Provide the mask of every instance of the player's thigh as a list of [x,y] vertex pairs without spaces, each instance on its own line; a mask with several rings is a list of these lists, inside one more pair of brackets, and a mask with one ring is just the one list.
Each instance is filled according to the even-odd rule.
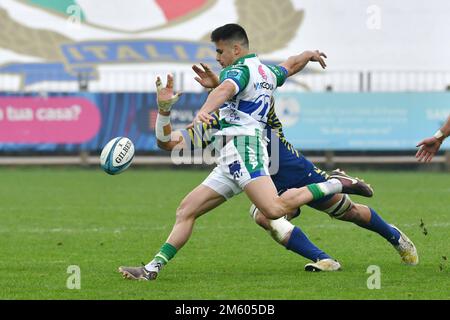
[[252,203],[265,215],[277,215],[279,210],[282,209],[279,202],[278,197],[277,190],[270,176],[261,176],[245,184],[244,191]]
[[192,217],[197,218],[209,211],[213,209],[223,203],[226,199],[222,195],[215,191],[211,188],[202,184],[200,184],[185,197],[180,204],[179,208],[177,210],[177,215],[181,218]]

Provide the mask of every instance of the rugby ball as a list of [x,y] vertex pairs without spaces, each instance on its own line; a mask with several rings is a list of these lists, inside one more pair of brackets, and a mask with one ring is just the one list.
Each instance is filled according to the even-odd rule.
[[111,175],[115,175],[120,173],[127,169],[130,165],[133,159],[135,150],[133,142],[129,139],[125,137],[116,137],[108,142],[103,149],[101,153],[100,159],[100,163],[103,170],[107,173]]

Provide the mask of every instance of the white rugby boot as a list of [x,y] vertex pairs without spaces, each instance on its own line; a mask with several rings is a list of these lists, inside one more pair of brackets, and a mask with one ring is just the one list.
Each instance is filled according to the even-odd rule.
[[401,257],[403,262],[406,264],[411,265],[417,265],[419,261],[419,257],[416,248],[414,244],[400,229],[395,226],[391,224],[390,226],[397,230],[400,234],[399,243],[398,245],[394,245],[394,248],[397,250]]
[[328,271],[338,271],[342,268],[339,262],[333,259],[327,258],[329,259],[323,259],[316,262],[309,263],[305,265],[305,271],[313,272]]

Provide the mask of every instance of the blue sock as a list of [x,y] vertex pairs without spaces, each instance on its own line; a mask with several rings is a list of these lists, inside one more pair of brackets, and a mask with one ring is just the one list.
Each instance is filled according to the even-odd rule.
[[371,216],[369,224],[365,225],[357,224],[362,227],[375,232],[379,234],[389,242],[394,245],[397,245],[400,237],[400,233],[389,225],[370,207]]
[[331,257],[321,250],[314,245],[301,230],[299,227],[295,227],[292,232],[287,244],[286,245],[286,249],[290,250],[298,254],[315,262],[318,260],[326,259]]

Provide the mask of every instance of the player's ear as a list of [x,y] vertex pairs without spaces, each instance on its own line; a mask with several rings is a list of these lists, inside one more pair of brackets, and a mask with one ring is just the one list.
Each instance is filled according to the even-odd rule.
[[233,52],[235,56],[236,56],[240,55],[242,50],[241,46],[237,43],[236,43],[234,44],[233,45]]

